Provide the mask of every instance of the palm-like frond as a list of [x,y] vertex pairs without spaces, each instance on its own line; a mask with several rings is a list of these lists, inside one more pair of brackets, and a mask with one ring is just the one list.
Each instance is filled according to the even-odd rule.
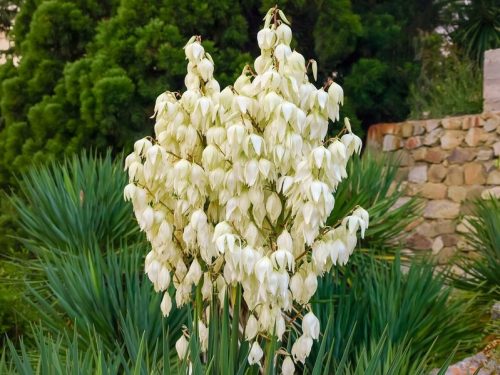
[[453,39],[460,45],[469,56],[478,62],[482,62],[484,52],[489,49],[497,48],[500,44],[500,7],[497,1],[493,0],[477,0],[468,2],[455,0],[450,2],[452,3],[452,11],[454,11],[455,28],[452,34]]
[[126,175],[122,172],[121,161],[113,162],[110,154],[101,157],[83,152],[82,156],[76,156],[61,163],[53,162],[46,166],[31,169],[19,178],[19,193],[11,198],[18,212],[20,225],[24,232],[22,236],[25,244],[31,247],[69,248],[75,250],[91,246],[97,243],[102,245],[117,244],[124,241],[131,236],[138,236],[138,229],[129,206],[123,199],[123,189],[127,182]]
[[74,324],[84,341],[89,342],[92,338],[87,336],[89,326],[97,331],[105,348],[113,351],[117,342],[124,344],[125,355],[132,356],[138,349],[142,336],[149,348],[153,348],[162,335],[162,331],[169,326],[172,334],[177,335],[184,320],[184,309],[174,309],[168,319],[163,319],[160,309],[162,295],[153,291],[152,285],[142,270],[143,256],[147,249],[142,245],[131,245],[118,251],[103,251],[98,247],[79,250],[81,252],[48,250],[39,263],[42,271],[46,278],[42,285],[30,286],[32,304],[40,313],[43,324],[55,334],[69,324]]
[[327,275],[320,281],[313,305],[313,309],[322,322],[326,322],[329,316],[333,316],[333,328],[324,334],[332,349],[333,363],[340,360],[348,341],[352,340],[353,350],[349,353],[357,353],[364,345],[367,349],[371,341],[386,336],[392,346],[401,344],[408,338],[412,339],[408,354],[409,358],[416,360],[426,353],[429,347],[433,346],[432,355],[427,358],[429,362],[442,362],[449,354],[451,349],[461,342],[458,350],[464,350],[479,339],[480,329],[473,313],[471,302],[467,304],[451,299],[451,289],[447,287],[443,275],[435,274],[432,264],[422,261],[411,263],[407,271],[403,270],[398,256],[392,264],[358,254],[358,258],[350,266]]
[[500,199],[492,197],[488,200],[479,199],[472,202],[472,211],[466,223],[468,231],[464,235],[469,246],[476,251],[478,256],[473,258],[464,256],[457,259],[457,264],[463,271],[465,275],[458,275],[451,273],[449,275],[455,286],[460,289],[475,293],[479,292],[481,299],[488,301],[500,300]]

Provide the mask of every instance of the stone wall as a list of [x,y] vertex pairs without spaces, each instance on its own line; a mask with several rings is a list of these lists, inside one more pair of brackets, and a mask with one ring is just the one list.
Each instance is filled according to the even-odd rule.
[[406,196],[401,199],[400,204],[414,196],[420,196],[424,203],[422,216],[406,230],[410,231],[405,247],[412,251],[430,250],[444,263],[458,250],[468,251],[460,234],[467,229],[461,220],[466,220],[468,209],[467,199],[492,194],[500,195],[500,112],[482,114],[448,118],[437,120],[410,121],[392,124],[380,124],[370,127],[368,134],[368,145],[397,155],[401,161],[399,173]]
[[484,57],[484,72],[483,87],[484,107],[484,111],[500,111],[500,49],[495,49],[486,51]]

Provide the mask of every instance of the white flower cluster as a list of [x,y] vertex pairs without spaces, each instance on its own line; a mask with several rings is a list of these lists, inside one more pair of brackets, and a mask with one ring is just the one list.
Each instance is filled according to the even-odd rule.
[[[304,309],[316,290],[318,277],[335,265],[346,263],[356,244],[358,228],[363,234],[368,225],[368,213],[359,207],[334,228],[324,226],[334,206],[334,191],[341,180],[347,177],[346,168],[349,157],[361,149],[361,140],[351,131],[348,119],[338,137],[325,140],[329,122],[339,121],[339,106],[343,101],[343,90],[333,81],[319,89],[309,82],[307,72],[309,65],[316,76],[316,64],[290,48],[292,32],[281,12],[274,8],[267,13],[264,27],[257,36],[261,54],[255,61],[254,69],[247,67],[233,85],[222,90],[213,76],[214,64],[209,54],[205,52],[198,37],[193,37],[184,48],[188,63],[184,94],[166,92],[158,97],[155,108],[155,139],[147,138],[136,141],[133,153],[126,158],[130,181],[124,190],[125,198],[132,201],[137,220],[152,246],[152,251],[147,255],[145,269],[156,290],[164,292],[161,309],[166,316],[173,305],[167,289],[173,281],[177,307],[193,301],[192,288],[198,288],[206,308],[215,292],[222,301],[227,290],[240,283],[249,317],[245,325],[245,338],[253,342],[249,363],[258,363],[263,354],[257,340],[260,334],[275,334],[280,341],[288,326],[287,314]],[[302,319],[302,334],[292,346],[292,356],[285,359],[282,371],[293,374],[294,361],[304,362],[310,351],[313,341],[319,337],[319,321],[310,311]],[[201,322],[206,337],[200,340],[205,349],[208,338],[206,326]],[[185,337],[178,346],[186,350]]]

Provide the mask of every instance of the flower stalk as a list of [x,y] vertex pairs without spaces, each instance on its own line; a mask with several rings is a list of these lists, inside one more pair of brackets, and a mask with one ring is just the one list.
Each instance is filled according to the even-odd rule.
[[[346,165],[351,155],[360,151],[361,141],[352,131],[347,118],[336,138],[327,138],[329,126],[339,121],[339,111],[343,101],[343,89],[331,79],[319,90],[309,80],[308,71],[309,65],[316,80],[317,64],[291,49],[292,32],[284,13],[275,6],[265,15],[263,27],[256,36],[261,52],[251,68],[246,67],[231,87],[222,90],[214,77],[214,62],[202,46],[200,37],[192,37],[184,47],[187,60],[186,90],[183,94],[167,92],[158,97],[155,107],[155,137],[138,140],[126,161],[130,184],[124,190],[125,198],[132,201],[137,220],[153,247],[145,262],[145,271],[157,290],[164,293],[162,312],[167,316],[172,306],[171,297],[167,289],[173,280],[176,306],[194,303],[195,321],[203,351],[207,347],[205,339],[212,302],[229,303],[233,313],[231,359],[236,351],[241,324],[251,345],[248,363],[268,366],[280,355],[284,373],[291,373],[293,365],[306,360],[314,341],[319,338],[319,322],[309,309],[310,300],[317,288],[317,278],[335,266],[345,264],[356,246],[358,230],[363,237],[369,222],[368,213],[360,206],[333,227],[326,227],[326,222],[335,204],[334,193],[339,183],[347,177]],[[291,353],[276,349],[276,343],[290,337],[284,333],[301,324],[302,333],[292,346]],[[179,355],[184,353],[186,336],[179,340]],[[259,344],[268,337],[264,353]],[[294,319],[287,318],[292,311],[297,312]]]

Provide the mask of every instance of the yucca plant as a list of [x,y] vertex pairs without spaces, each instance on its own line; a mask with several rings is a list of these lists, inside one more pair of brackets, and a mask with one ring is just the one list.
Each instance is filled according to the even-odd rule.
[[119,250],[103,250],[95,245],[89,249],[84,248],[79,251],[49,249],[37,263],[45,277],[44,283],[30,285],[31,297],[30,301],[39,312],[44,326],[55,335],[68,325],[77,327],[81,338],[87,343],[93,340],[88,335],[90,327],[98,333],[103,346],[113,352],[117,342],[123,345],[124,355],[131,359],[139,349],[141,339],[151,350],[161,339],[163,330],[169,328],[173,335],[178,335],[185,311],[177,308],[166,320],[161,316],[160,309],[161,295],[154,293],[153,288],[142,271],[143,255],[146,251],[145,246],[139,244],[126,246]]
[[394,209],[394,204],[404,195],[404,191],[400,188],[400,183],[397,179],[397,173],[399,166],[399,160],[387,154],[378,154],[373,151],[367,150],[361,157],[354,155],[349,162],[347,170],[349,178],[340,183],[336,193],[336,202],[334,210],[328,220],[328,225],[332,225],[340,220],[357,205],[366,207],[370,217],[370,225],[366,231],[365,238],[362,242],[362,247],[386,251],[397,249],[399,246],[401,235],[404,231],[405,227],[417,218],[421,207],[421,202],[414,198]]
[[[325,276],[319,284],[317,293],[314,300],[313,309],[322,322],[333,316],[332,330],[324,333],[332,350],[332,363],[340,361],[345,347],[352,345],[353,349],[350,354],[359,353],[362,347],[369,348],[372,341],[387,336],[388,343],[396,347],[411,338],[411,344],[408,348],[408,356],[412,361],[421,358],[432,345],[432,354],[426,357],[427,363],[441,363],[450,355],[450,349],[458,345],[458,350],[464,350],[478,340],[480,329],[475,321],[471,303],[465,304],[461,301],[456,301],[451,298],[452,291],[446,284],[443,275],[436,274],[431,263],[421,261],[411,263],[407,271],[403,272],[399,256],[391,264],[358,253],[356,261],[344,268]],[[349,360],[354,361],[356,357],[350,356]],[[344,277],[338,277],[341,272]]]
[[[309,372],[308,368],[303,369],[305,374],[322,375],[334,374],[339,375],[363,375],[367,374],[380,375],[395,375],[399,374],[412,375],[421,375],[428,374],[427,358],[432,350],[432,346],[426,353],[422,353],[416,360],[411,354],[412,340],[405,340],[401,343],[395,345],[390,341],[385,333],[382,337],[373,340],[366,345],[362,345],[359,350],[352,354],[351,345],[353,341],[349,340],[347,345],[344,349],[340,361],[332,360],[332,350],[328,353],[322,354],[326,351],[321,349],[315,360],[313,369]],[[451,361],[454,352],[454,350],[438,370],[437,375],[444,375]],[[321,345],[322,348],[326,348],[327,339],[323,338]],[[347,359],[354,354],[354,360]]]
[[36,248],[44,247],[57,248],[67,248],[77,250],[98,244],[107,246],[121,243],[138,238],[138,229],[128,204],[124,202],[122,192],[128,180],[122,171],[122,162],[119,158],[115,163],[109,153],[102,157],[84,151],[81,155],[70,158],[61,163],[54,161],[47,165],[31,169],[18,178],[19,192],[12,197],[12,202],[17,210],[22,231],[22,240],[25,245]]
[[[272,341],[268,348],[269,360],[263,368],[248,365],[247,358],[249,350],[248,343],[241,340],[242,332],[235,328],[235,321],[226,302],[224,307],[210,323],[215,330],[211,331],[207,356],[200,356],[201,348],[194,329],[188,350],[190,362],[171,355],[169,333],[164,331],[161,344],[153,349],[147,347],[145,340],[141,340],[136,357],[131,361],[125,357],[118,342],[115,351],[110,353],[105,350],[98,334],[94,331],[88,334],[92,339],[88,345],[83,346],[76,331],[71,334],[66,333],[55,336],[49,335],[39,327],[34,327],[35,346],[30,348],[21,341],[18,349],[9,341],[8,346],[9,357],[4,352],[0,360],[0,370],[2,374],[18,374],[22,375],[49,374],[61,375],[70,374],[88,375],[95,374],[113,375],[118,374],[184,374],[191,370],[193,374],[229,374],[245,375],[256,374],[275,375],[281,373],[281,363],[274,361],[272,351],[279,349],[279,343]],[[380,375],[395,374],[422,375],[428,373],[426,357],[432,348],[428,349],[417,361],[410,355],[412,342],[408,339],[397,345],[391,344],[385,332],[381,337],[355,351],[350,337],[339,361],[333,360],[332,349],[328,347],[328,335],[323,336],[319,352],[304,368],[299,369],[303,374],[326,375],[333,373],[340,375],[360,375],[369,374]],[[439,375],[443,374],[449,362],[449,358],[443,365]],[[330,322],[326,327],[327,334],[333,327]],[[192,327],[192,321],[187,326]]]
[[13,374],[28,375],[43,374],[66,375],[73,374],[77,375],[98,374],[106,375],[125,374],[168,374],[173,373],[165,367],[167,372],[163,372],[164,362],[161,358],[164,350],[168,347],[168,336],[163,337],[158,347],[153,348],[154,357],[150,356],[145,340],[141,340],[138,354],[131,362],[125,355],[117,342],[115,352],[108,352],[104,347],[99,335],[94,331],[87,334],[93,338],[87,346],[82,346],[79,338],[79,334],[76,330],[71,333],[63,332],[55,336],[46,333],[42,327],[37,326],[33,328],[34,345],[28,346],[21,340],[17,348],[8,340],[8,356],[4,354],[0,362],[0,374]]
[[[317,375],[330,374],[402,374],[419,375],[428,374],[432,367],[441,367],[440,374],[444,374],[456,351],[462,351],[478,338],[478,329],[471,306],[451,298],[451,289],[447,287],[443,275],[434,273],[431,263],[420,260],[411,264],[407,272],[403,272],[398,256],[394,262],[379,261],[376,257],[359,254],[363,259],[342,270],[344,277],[339,278],[337,273],[326,275],[312,304],[312,308],[320,320],[323,332],[321,343],[315,344],[310,358],[305,365],[297,368],[300,373]],[[281,370],[283,355],[275,355],[287,351],[293,339],[286,335],[281,343],[271,337],[264,348],[266,360],[261,370],[256,366],[249,366],[246,359],[250,349],[238,324],[239,310],[229,311],[227,301],[223,310],[211,310],[209,345],[207,355],[202,355],[196,337],[189,342],[189,355],[193,368],[193,373],[210,374],[259,374],[278,374]],[[229,296],[239,302],[239,296],[236,288]],[[295,322],[300,325],[300,315]]]
[[177,310],[167,319],[162,319],[159,307],[162,297],[154,293],[143,272],[143,258],[147,250],[130,208],[123,200],[122,191],[127,179],[121,171],[121,159],[114,162],[109,154],[102,157],[85,153],[61,163],[52,163],[47,166],[31,170],[19,179],[20,192],[11,199],[18,211],[23,242],[31,252],[31,257],[26,260],[12,261],[13,265],[23,269],[28,276],[25,281],[28,287],[27,301],[39,315],[44,328],[55,337],[66,329],[74,327],[78,333],[78,339],[87,344],[94,342],[94,332],[98,332],[99,345],[108,353],[115,353],[118,345],[126,361],[135,362],[140,346],[154,352],[162,341],[162,332],[170,325],[172,334],[177,335],[184,318],[184,310]]
[[[79,185],[54,183],[45,175],[39,184],[32,182],[27,194],[15,198],[26,233],[28,246],[37,258],[26,265],[44,282],[33,281],[30,285],[32,305],[41,312],[43,330],[34,332],[34,348],[21,344],[20,355],[11,344],[8,357],[0,365],[20,374],[40,373],[42,368],[55,373],[99,373],[168,374],[186,373],[189,363],[178,358],[173,345],[184,325],[191,334],[189,354],[193,373],[222,374],[259,374],[259,366],[248,364],[249,345],[240,326],[240,316],[245,314],[238,289],[228,290],[226,302],[222,308],[212,305],[207,352],[202,354],[196,326],[191,320],[192,310],[173,310],[167,321],[162,319],[159,307],[161,296],[154,293],[143,275],[141,258],[147,249],[135,232],[121,241],[113,235],[111,224],[97,236],[85,239],[71,235],[83,227],[89,232],[94,223],[88,218],[102,215],[89,213],[107,206],[96,204],[83,213],[76,195],[67,193],[67,187]],[[450,337],[457,334],[458,329],[450,317],[463,318],[454,306],[441,319],[434,316],[443,314],[443,299],[448,309],[448,300],[436,292],[437,281],[429,268],[411,274],[412,283],[403,275],[397,262],[392,266],[372,260],[366,262],[361,254],[350,266],[340,270],[346,277],[339,279],[337,273],[324,276],[313,304],[313,309],[326,329],[322,343],[314,349],[314,354],[301,371],[314,374],[342,373],[359,374],[375,368],[374,374],[381,374],[388,369],[401,373],[418,374],[432,360],[424,355],[439,333],[447,337],[448,350],[454,346]],[[400,195],[389,193],[389,185],[382,176],[394,180],[396,168],[387,162],[364,159],[350,171],[359,181],[346,187],[338,206],[345,207],[358,204],[379,205],[371,214],[374,227],[385,225],[383,218]],[[267,374],[280,373],[282,356],[275,363],[273,354],[281,348],[290,352],[290,341],[287,336],[281,343],[271,338],[263,348],[266,353],[262,371]],[[397,225],[409,217],[416,206],[408,205],[392,212],[399,212],[399,218],[386,219]],[[50,213],[51,228],[42,227],[38,206],[45,206]],[[375,233],[366,237],[381,247],[395,241],[397,232],[377,242]],[[70,213],[85,217],[66,223],[61,218]],[[445,356],[443,343],[439,355],[431,359],[437,362]],[[58,166],[53,165],[53,176],[72,175],[56,171]],[[419,343],[407,340],[410,334],[419,337]],[[134,221],[131,215],[123,215],[123,222]],[[70,178],[54,177],[55,181],[74,181]],[[36,205],[37,191],[41,192],[42,201]],[[67,202],[52,207],[49,202]],[[377,185],[368,194],[365,189]],[[412,296],[412,289],[418,290],[417,296]],[[380,315],[376,309],[385,309]],[[43,189],[45,183],[52,188]],[[444,327],[442,332],[437,322]],[[358,168],[368,168],[363,172]]]
[[468,257],[462,256],[457,259],[457,265],[462,269],[465,274],[464,276],[450,273],[449,277],[457,288],[477,294],[481,302],[485,304],[500,299],[500,199],[491,196],[489,199],[478,199],[471,202],[472,211],[466,222],[467,231],[464,236],[469,246],[476,251],[477,257]]

